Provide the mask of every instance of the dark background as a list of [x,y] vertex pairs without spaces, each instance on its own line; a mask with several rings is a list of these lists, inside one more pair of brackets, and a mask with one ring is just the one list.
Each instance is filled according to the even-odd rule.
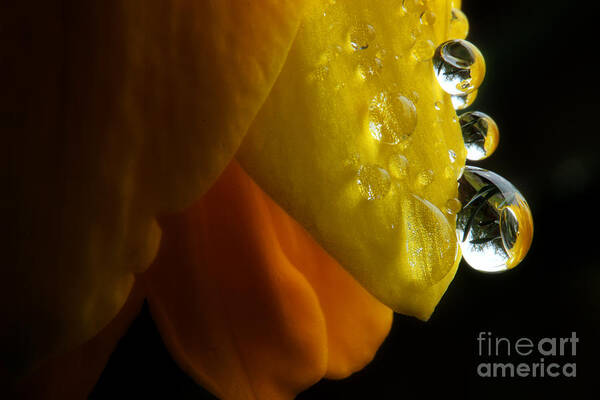
[[[363,398],[386,399],[432,398],[440,393],[451,399],[486,399],[595,398],[600,360],[600,278],[599,243],[595,226],[599,221],[596,199],[600,161],[597,34],[600,24],[600,7],[591,2],[541,0],[504,2],[476,0],[464,0],[463,9],[471,21],[469,39],[479,47],[486,58],[487,76],[471,109],[489,113],[497,122],[501,131],[500,146],[492,158],[475,164],[499,173],[515,184],[530,202],[535,220],[535,237],[530,253],[519,267],[506,273],[489,275],[476,272],[463,263],[430,321],[425,323],[403,316],[396,316],[392,331],[371,365],[346,380],[321,382],[301,395],[299,399],[332,399]],[[126,396],[133,398],[212,399],[210,395],[179,370],[165,349],[146,307],[117,347],[90,399],[108,399]],[[476,336],[481,330],[513,339],[569,336],[575,330],[580,340],[576,357],[577,377],[568,379],[518,378],[479,378],[475,372],[478,362]]]

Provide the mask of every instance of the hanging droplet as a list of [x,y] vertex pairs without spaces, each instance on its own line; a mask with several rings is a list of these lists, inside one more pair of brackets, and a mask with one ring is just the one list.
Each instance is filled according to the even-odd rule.
[[368,49],[370,44],[374,41],[376,35],[375,33],[375,29],[371,24],[361,23],[354,27],[351,31],[349,35],[349,39],[352,49],[356,51]]
[[467,94],[459,96],[460,95],[455,95],[451,96],[451,101],[455,110],[462,110],[470,106],[475,100],[479,90],[475,90]]
[[415,286],[421,288],[429,287],[443,279],[451,270],[458,256],[456,235],[446,217],[435,205],[413,194],[409,194],[402,201],[401,208],[405,223],[403,227],[407,258],[408,274]]
[[391,185],[391,179],[386,169],[374,164],[367,164],[360,167],[357,173],[357,181],[360,192],[366,200],[375,200],[383,198],[390,191]]
[[474,45],[467,41],[459,39],[455,39],[442,43],[436,50],[433,59],[433,66],[435,74],[440,85],[444,91],[451,95],[465,95],[477,89],[482,83],[485,73],[485,63],[482,54]]
[[369,106],[368,121],[368,129],[373,138],[383,143],[394,145],[406,139],[414,132],[417,121],[417,112],[414,103],[409,99],[402,95],[392,95],[387,92],[381,92],[373,98]]
[[408,159],[404,155],[397,153],[391,155],[388,164],[390,174],[395,178],[402,179],[406,177],[408,173]]
[[528,252],[533,236],[533,221],[530,209],[525,199],[511,183],[497,174],[477,167],[467,166],[459,182],[459,199],[464,205],[457,216],[456,227],[458,238],[465,261],[474,269],[486,272],[496,272],[510,269],[519,264]]
[[419,62],[425,62],[431,60],[434,54],[435,50],[435,44],[430,40],[418,40],[413,47],[412,54],[415,59]]
[[452,8],[451,13],[449,28],[449,38],[454,39],[464,39],[467,37],[469,30],[469,25],[468,20],[465,14],[461,10],[457,8]]
[[488,157],[494,152],[498,145],[499,139],[499,131],[497,126],[493,119],[483,112],[475,111],[461,114],[459,120],[461,127],[463,138],[467,152],[467,160],[476,161],[484,159]]

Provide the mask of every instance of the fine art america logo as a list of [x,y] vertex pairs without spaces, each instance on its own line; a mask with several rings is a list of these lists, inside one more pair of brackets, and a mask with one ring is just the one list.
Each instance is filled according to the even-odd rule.
[[[518,377],[537,378],[554,378],[561,377],[572,378],[576,377],[576,364],[574,360],[579,339],[574,331],[567,337],[546,337],[538,339],[533,339],[526,337],[514,338],[498,337],[489,332],[479,332],[476,339],[480,361],[477,366],[477,373],[479,377],[486,378]],[[501,360],[506,362],[497,362]]]

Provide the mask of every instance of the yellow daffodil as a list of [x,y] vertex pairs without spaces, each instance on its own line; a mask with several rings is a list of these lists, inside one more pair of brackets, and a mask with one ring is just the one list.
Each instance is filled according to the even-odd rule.
[[[440,88],[431,64],[436,47],[449,39],[463,39],[469,27],[455,0],[326,0],[193,1],[175,0],[158,4],[135,1],[45,3],[32,13],[25,1],[0,14],[6,39],[3,108],[7,114],[11,173],[15,202],[7,230],[13,234],[0,283],[0,372],[5,382],[24,397],[84,398],[92,388],[114,346],[146,298],[166,346],[183,370],[214,394],[225,399],[288,399],[323,378],[343,378],[367,365],[390,329],[393,310],[427,320],[454,276],[460,258],[455,231],[457,183],[467,156],[451,95]],[[482,79],[486,67],[479,63],[472,82]]]

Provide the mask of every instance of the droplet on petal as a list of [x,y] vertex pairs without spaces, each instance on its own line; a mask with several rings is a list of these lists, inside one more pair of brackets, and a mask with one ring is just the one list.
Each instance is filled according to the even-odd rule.
[[496,272],[503,271],[513,268],[521,262],[527,253],[531,244],[533,235],[533,221],[530,209],[525,199],[517,189],[508,181],[495,173],[477,167],[467,166],[459,182],[459,199],[464,206],[457,216],[456,229],[463,256],[466,262],[474,269],[485,272]]
[[376,35],[375,29],[372,25],[364,23],[360,23],[353,28],[350,32],[349,37],[350,44],[353,50],[357,51],[362,50],[366,50],[369,46],[374,40]]
[[483,57],[479,50],[472,44],[466,40],[458,39],[454,39],[443,43],[436,49],[433,58],[433,66],[435,74],[440,85],[444,91],[451,95],[456,95],[460,96],[465,95],[477,89],[481,84],[485,75],[485,62]]
[[467,160],[476,161],[484,159],[488,157],[494,152],[498,145],[499,139],[499,130],[494,120],[485,113],[477,111],[463,113],[459,119],[461,127],[463,138],[467,152]]
[[467,37],[469,30],[469,25],[468,20],[465,14],[458,8],[454,8],[451,10],[451,14],[449,26],[449,37],[453,39],[464,39]]
[[368,200],[373,200],[382,199],[390,191],[391,185],[391,179],[389,173],[383,168],[374,164],[367,164],[360,167],[357,174],[357,182],[361,195]]
[[413,47],[412,54],[415,59],[419,62],[425,62],[431,60],[434,54],[435,50],[435,44],[430,40],[418,40]]
[[368,119],[368,128],[370,133],[373,138],[380,142],[392,145],[398,144],[400,141],[405,140],[414,132],[417,121],[417,112],[414,103],[408,98],[402,95],[393,95],[384,91],[375,96],[372,100],[369,106]]

